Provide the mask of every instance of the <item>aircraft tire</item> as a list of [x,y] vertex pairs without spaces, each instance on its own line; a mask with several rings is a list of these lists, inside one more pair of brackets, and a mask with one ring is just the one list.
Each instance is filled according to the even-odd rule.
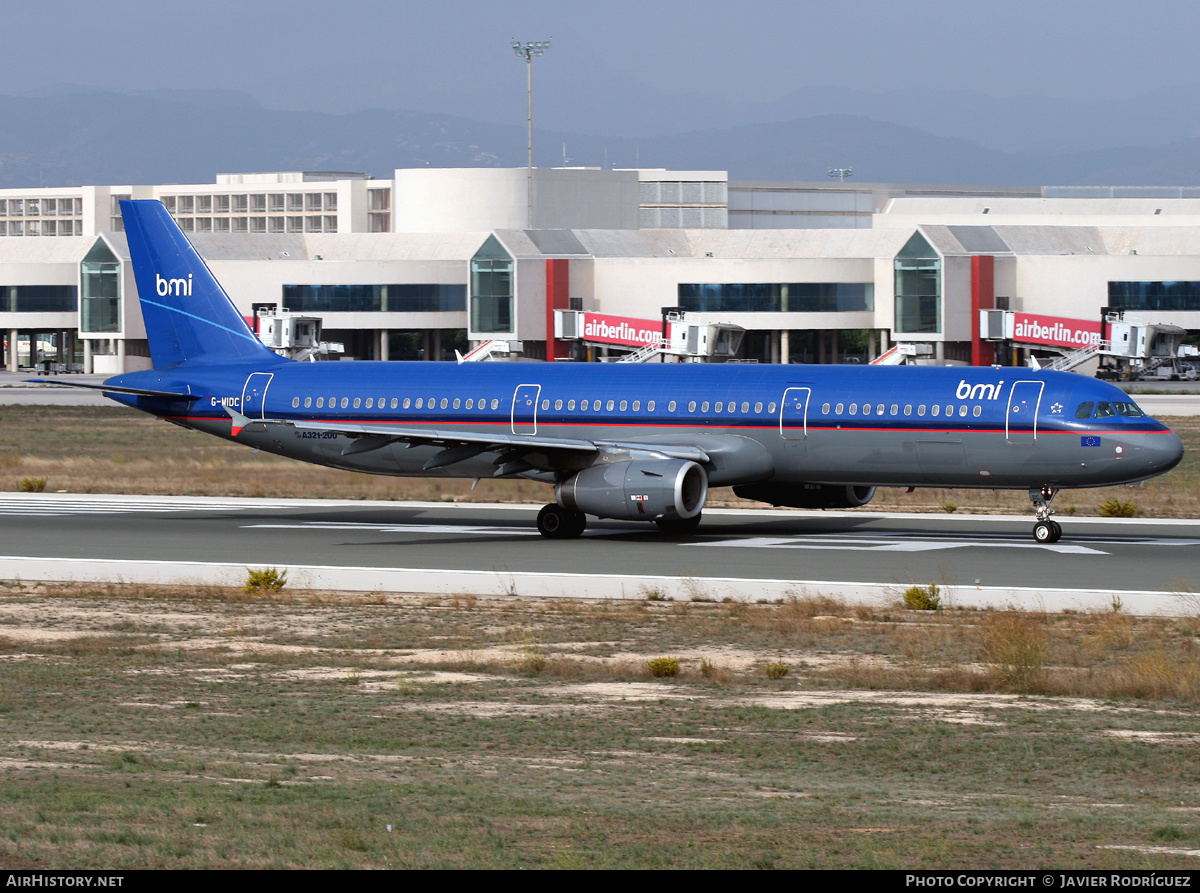
[[1057,522],[1052,520],[1048,522],[1051,526],[1053,531],[1053,536],[1050,542],[1057,542],[1061,539],[1062,533],[1062,526]]
[[583,513],[569,512],[553,502],[544,506],[539,513],[537,520],[538,531],[544,537],[550,539],[563,539],[574,538],[581,535],[586,524],[586,517]]
[[668,519],[659,519],[654,522],[659,529],[668,534],[689,534],[696,530],[701,521],[702,513],[698,512],[695,516],[685,519],[676,518]]
[[1033,528],[1033,534],[1035,541],[1041,544],[1047,544],[1055,542],[1054,529],[1051,522],[1047,521],[1038,521]]

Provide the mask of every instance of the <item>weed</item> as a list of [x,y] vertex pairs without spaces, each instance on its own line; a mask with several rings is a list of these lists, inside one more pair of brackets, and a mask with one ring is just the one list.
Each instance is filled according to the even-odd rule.
[[1120,518],[1131,518],[1138,514],[1139,505],[1131,500],[1123,500],[1114,496],[1106,500],[1097,507],[1097,512],[1101,517]]
[[283,589],[287,581],[287,574],[286,570],[282,572],[275,568],[266,568],[259,570],[254,570],[247,568],[247,581],[243,588],[244,593],[278,592]]
[[1006,690],[1025,693],[1035,690],[1042,682],[1047,643],[1045,619],[1042,615],[1016,610],[990,612],[981,626],[981,641],[984,659],[995,666],[1000,687]]
[[516,661],[516,667],[520,671],[536,675],[544,671],[548,665],[545,650],[538,639],[535,633],[522,629],[513,639],[518,648],[518,657]]
[[907,588],[903,594],[903,601],[906,608],[913,610],[924,610],[935,611],[939,609],[941,601],[940,589],[934,581],[927,586],[914,585]]
[[652,659],[647,662],[647,668],[651,676],[656,678],[673,677],[677,676],[680,672],[680,664],[677,658],[664,656]]
[[703,678],[710,681],[724,681],[729,675],[725,668],[711,659],[706,657],[701,659],[700,666],[700,673]]
[[957,510],[958,506],[957,504],[953,502],[947,501],[942,504],[942,510],[947,513],[953,513]]
[[790,666],[782,662],[776,662],[765,665],[765,673],[768,679],[774,680],[778,680],[782,679],[788,675],[790,671]]
[[647,587],[645,586],[641,589],[645,599],[653,602],[671,600],[661,589],[655,587]]
[[18,486],[20,492],[32,493],[37,492],[44,492],[47,485],[47,477],[35,477],[27,476],[19,479]]

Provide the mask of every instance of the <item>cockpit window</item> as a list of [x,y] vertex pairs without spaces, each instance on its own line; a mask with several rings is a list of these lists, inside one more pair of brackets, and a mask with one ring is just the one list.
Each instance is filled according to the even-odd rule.
[[1095,406],[1095,401],[1088,401],[1080,404],[1076,411],[1075,418],[1081,420],[1086,419],[1090,419]]
[[1114,404],[1116,410],[1121,416],[1128,417],[1144,417],[1145,414],[1135,403],[1129,402],[1119,402]]
[[1110,418],[1115,416],[1116,414],[1112,404],[1108,402],[1100,402],[1097,406],[1094,416],[1097,419]]

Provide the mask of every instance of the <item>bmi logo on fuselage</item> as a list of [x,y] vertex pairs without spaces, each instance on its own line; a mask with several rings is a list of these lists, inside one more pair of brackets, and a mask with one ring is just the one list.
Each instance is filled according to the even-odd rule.
[[182,296],[192,296],[192,274],[188,274],[187,279],[179,278],[164,279],[161,275],[156,273],[156,291],[161,298],[169,295]]
[[1000,398],[1004,381],[1000,381],[994,384],[978,384],[972,385],[961,379],[956,391],[956,398],[960,400],[994,400]]

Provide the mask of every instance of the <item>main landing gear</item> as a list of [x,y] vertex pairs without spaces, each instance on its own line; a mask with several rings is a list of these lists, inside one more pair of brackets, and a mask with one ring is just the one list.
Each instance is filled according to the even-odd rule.
[[1050,518],[1053,513],[1050,504],[1058,490],[1045,485],[1040,488],[1030,488],[1029,497],[1036,510],[1037,520],[1033,529],[1033,535],[1036,542],[1044,544],[1055,543],[1061,538],[1062,532],[1061,526]]
[[586,526],[586,515],[581,512],[569,511],[554,503],[544,505],[539,514],[537,520],[537,527],[542,536],[551,539],[567,539],[580,537]]

